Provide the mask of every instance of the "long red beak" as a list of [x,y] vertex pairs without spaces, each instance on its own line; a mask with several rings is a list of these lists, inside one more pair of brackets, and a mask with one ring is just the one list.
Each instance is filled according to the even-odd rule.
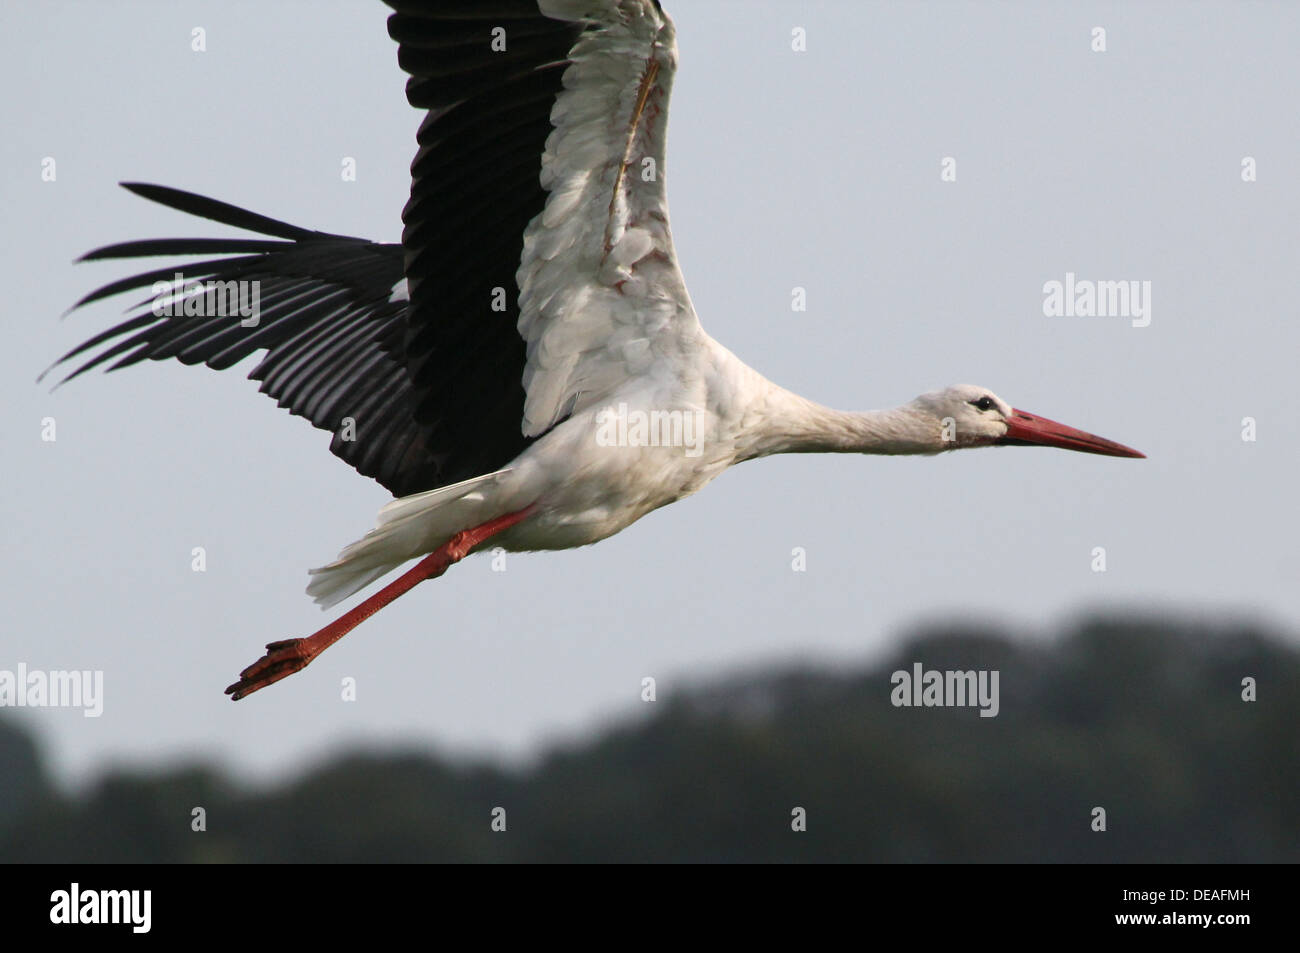
[[1129,447],[1036,415],[1014,408],[1011,417],[1007,422],[1008,429],[1006,435],[998,443],[1006,445],[1040,445],[1104,455],[1134,458],[1145,458],[1144,454]]

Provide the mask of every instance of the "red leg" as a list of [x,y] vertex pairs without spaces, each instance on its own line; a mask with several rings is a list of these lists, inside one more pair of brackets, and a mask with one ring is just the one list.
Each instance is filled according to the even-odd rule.
[[266,655],[242,671],[239,680],[225,689],[225,693],[237,700],[303,669],[318,655],[368,618],[424,580],[438,577],[483,541],[521,521],[533,511],[531,506],[461,532],[396,580],[311,636],[268,643]]

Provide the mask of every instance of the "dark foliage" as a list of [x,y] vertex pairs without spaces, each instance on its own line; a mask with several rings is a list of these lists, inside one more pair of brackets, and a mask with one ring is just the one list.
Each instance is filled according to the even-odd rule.
[[[148,776],[113,773],[80,799],[54,794],[29,741],[11,726],[0,726],[0,861],[293,861],[828,861],[1295,862],[1300,860],[1300,742],[1300,656],[1292,643],[1247,624],[1098,618],[1051,642],[1019,642],[960,626],[928,631],[878,667],[841,672],[785,671],[678,693],[652,717],[610,730],[591,743],[554,753],[528,773],[444,763],[423,753],[380,756],[351,753],[277,790],[243,792],[212,771],[197,766]],[[983,719],[975,709],[895,708],[890,703],[891,673],[915,662],[934,669],[998,669],[1001,712]],[[507,809],[508,832],[492,833],[489,814],[496,805]],[[207,810],[207,832],[190,831],[191,809],[200,804]],[[1242,678],[1258,680],[1258,701],[1242,701]],[[807,811],[807,832],[791,831],[791,810]],[[1107,831],[1091,830],[1092,809],[1106,808]]]

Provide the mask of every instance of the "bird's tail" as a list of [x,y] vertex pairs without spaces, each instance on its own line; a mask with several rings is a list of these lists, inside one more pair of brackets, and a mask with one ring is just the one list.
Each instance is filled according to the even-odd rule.
[[331,607],[412,558],[428,554],[460,531],[491,519],[492,494],[488,492],[509,469],[503,469],[458,483],[394,500],[379,511],[376,527],[361,539],[345,547],[333,563],[309,571],[312,577],[306,591],[322,609]]

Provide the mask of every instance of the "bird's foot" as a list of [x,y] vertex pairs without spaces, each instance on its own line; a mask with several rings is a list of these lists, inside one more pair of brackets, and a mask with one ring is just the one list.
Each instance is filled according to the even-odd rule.
[[266,654],[259,660],[243,670],[238,681],[224,690],[235,702],[306,667],[319,653],[319,649],[310,644],[310,639],[295,638],[269,643],[266,647]]
[[265,656],[241,672],[239,681],[227,687],[224,692],[237,701],[304,668],[318,655],[368,618],[422,581],[442,575],[450,565],[461,559],[486,539],[518,523],[534,511],[535,503],[459,533],[393,582],[311,636],[269,643]]

